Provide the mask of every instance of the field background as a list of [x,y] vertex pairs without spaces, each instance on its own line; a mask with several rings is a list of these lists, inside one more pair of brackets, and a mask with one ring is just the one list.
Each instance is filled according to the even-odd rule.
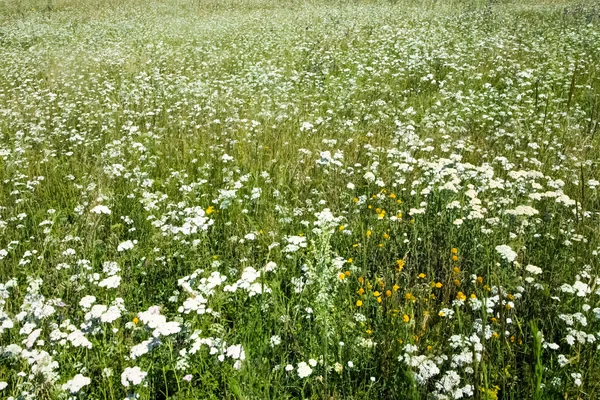
[[600,280],[598,276],[600,235],[600,5],[591,1],[284,1],[0,0],[0,397],[15,399],[526,399],[594,399],[600,397]]

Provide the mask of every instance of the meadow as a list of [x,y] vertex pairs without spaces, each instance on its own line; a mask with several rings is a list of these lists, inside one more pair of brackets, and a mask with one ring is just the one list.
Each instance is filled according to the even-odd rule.
[[86,399],[248,399],[267,400],[306,399],[600,399],[600,7],[596,2],[539,0],[514,1],[154,0],[0,0],[0,398],[15,400]]

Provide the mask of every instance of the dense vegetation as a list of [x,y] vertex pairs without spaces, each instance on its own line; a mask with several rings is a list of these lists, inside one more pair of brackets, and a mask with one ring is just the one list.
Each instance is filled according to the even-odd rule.
[[14,399],[553,399],[592,399],[600,397],[600,7],[591,3],[553,2],[300,2],[177,0],[156,1],[0,0],[0,389],[0,397]]

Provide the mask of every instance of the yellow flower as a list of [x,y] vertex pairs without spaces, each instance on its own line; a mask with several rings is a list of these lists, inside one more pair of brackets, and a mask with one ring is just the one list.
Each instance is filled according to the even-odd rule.
[[357,299],[356,304],[357,307],[361,307],[363,304],[364,303],[360,300],[358,300]]
[[385,293],[387,297],[391,297],[392,293],[390,290],[387,290]]
[[495,339],[499,337],[498,333],[494,332],[492,334],[493,338],[495,338]]
[[440,288],[444,285],[440,282],[437,282],[435,285],[435,287],[439,289]]
[[458,292],[456,296],[457,301],[458,300],[465,301],[466,299],[466,295],[464,293],[460,292]]
[[355,243],[357,244],[353,244],[354,249],[355,248],[359,246],[359,244]]
[[213,206],[209,206],[205,211],[206,214],[209,215],[213,213],[214,211],[215,213],[215,207]]
[[383,237],[385,238],[383,239],[387,239],[386,240],[390,238],[390,235],[386,233],[384,233]]
[[346,277],[347,276],[343,273],[340,273],[338,276],[339,280],[343,281]]
[[456,254],[458,253],[458,249],[456,248],[452,248],[451,251],[452,254]]
[[453,270],[454,273],[459,273],[460,271],[461,270],[457,267],[454,267]]
[[370,335],[372,334],[372,330],[371,329],[367,329],[366,332],[369,336]]
[[360,288],[357,292],[358,294],[362,296],[364,293],[366,291],[362,288]]
[[364,283],[364,279],[361,275],[361,277],[358,277],[357,279],[360,284],[363,284]]
[[399,285],[396,284],[393,286],[393,290],[396,291],[400,288]]
[[348,263],[352,263],[353,262],[353,258],[349,258],[347,261]]
[[458,256],[454,255],[453,254],[452,259],[453,261],[457,261],[458,260]]
[[376,297],[379,297],[381,295],[379,291],[376,291],[372,294]]
[[382,302],[382,298],[381,297],[377,297],[377,302],[380,303]]
[[397,271],[401,271],[403,268],[405,264],[405,261],[401,259],[397,259],[399,260],[396,260],[396,265],[397,263],[396,269]]
[[383,219],[385,216],[386,212],[387,211],[383,210],[382,211],[378,213],[378,219]]
[[476,280],[477,282],[477,283],[481,284],[483,281],[483,279],[480,275],[479,278],[478,276]]
[[340,231],[343,231],[345,228],[344,224],[343,226],[342,224],[339,228]]
[[370,237],[372,235],[372,231],[371,230],[367,230],[366,235],[368,237]]
[[460,284],[461,283],[459,279],[454,279],[453,282],[456,286],[459,286]]
[[410,321],[410,317],[406,314],[404,314],[403,316],[403,320],[406,324],[407,323]]
[[353,197],[353,202],[356,203],[358,203],[359,199],[355,197],[354,199]]
[[393,193],[392,193],[388,196],[392,199],[396,199],[396,195]]
[[472,293],[470,296],[471,299],[476,299],[477,298],[476,294]]
[[418,276],[418,278],[421,278],[422,279],[426,277],[426,274],[422,273],[421,272]]
[[132,321],[134,324],[137,324],[139,321],[140,320],[136,317],[134,317]]
[[347,276],[347,277],[351,275],[351,272],[347,270],[347,271],[344,272],[345,276]]
[[445,315],[446,314],[442,311],[441,311],[437,314],[441,317],[444,317]]

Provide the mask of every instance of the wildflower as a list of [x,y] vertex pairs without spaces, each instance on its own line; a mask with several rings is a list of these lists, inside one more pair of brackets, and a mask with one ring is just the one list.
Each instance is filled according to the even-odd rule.
[[297,367],[297,371],[299,378],[303,378],[307,377],[311,375],[312,371],[311,367],[305,362],[300,362]]
[[91,379],[82,375],[83,374],[77,374],[69,381],[62,385],[62,389],[69,392],[73,394],[78,393],[83,387],[88,385],[91,383]]
[[361,307],[363,304],[364,303],[360,300],[358,300],[357,299],[356,304],[357,307]]
[[403,316],[403,320],[406,324],[407,323],[410,321],[410,317],[406,314],[404,314]]
[[530,264],[525,267],[525,269],[526,271],[534,275],[538,275],[543,273],[542,269],[536,266]]
[[98,205],[96,206],[90,210],[91,213],[100,214],[104,214],[109,215],[111,214],[111,210],[107,207],[103,205]]
[[133,367],[127,367],[121,375],[121,382],[123,386],[128,387],[131,385],[139,385],[147,375],[147,372],[143,371],[137,366]]
[[120,243],[117,248],[117,251],[122,252],[124,251],[133,249],[134,245],[134,242],[130,240],[127,240],[127,241]]
[[511,263],[516,259],[517,255],[517,253],[512,250],[509,246],[505,245],[500,245],[495,247],[495,249],[500,255],[503,259],[510,263]]

